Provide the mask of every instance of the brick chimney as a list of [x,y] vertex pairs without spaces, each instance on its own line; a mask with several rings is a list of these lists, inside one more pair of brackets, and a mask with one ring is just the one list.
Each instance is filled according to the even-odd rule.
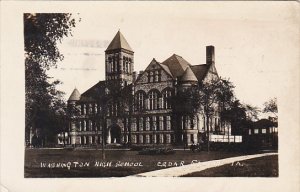
[[214,65],[215,63],[215,55],[214,46],[210,45],[211,46],[206,46],[206,64],[210,64]]

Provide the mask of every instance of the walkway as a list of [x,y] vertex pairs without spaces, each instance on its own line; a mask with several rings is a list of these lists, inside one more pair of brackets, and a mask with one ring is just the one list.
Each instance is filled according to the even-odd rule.
[[278,153],[265,153],[261,154],[249,155],[234,157],[228,158],[203,162],[199,162],[192,164],[182,166],[178,167],[173,167],[154,171],[142,173],[136,175],[132,175],[132,176],[151,177],[177,177],[196,172],[202,171],[206,169],[221,166],[227,164],[231,164],[231,163],[245,160],[255,158],[266,156],[274,155],[278,155]]

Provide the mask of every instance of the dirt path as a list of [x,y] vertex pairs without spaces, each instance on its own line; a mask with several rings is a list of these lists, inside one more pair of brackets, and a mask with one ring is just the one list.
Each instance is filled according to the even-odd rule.
[[177,177],[181,176],[195,172],[198,172],[206,169],[220,166],[249,159],[255,158],[272,155],[276,155],[279,153],[265,153],[261,154],[249,155],[234,157],[228,158],[203,162],[199,162],[191,164],[178,167],[174,167],[148,172],[137,174],[131,176],[151,177]]

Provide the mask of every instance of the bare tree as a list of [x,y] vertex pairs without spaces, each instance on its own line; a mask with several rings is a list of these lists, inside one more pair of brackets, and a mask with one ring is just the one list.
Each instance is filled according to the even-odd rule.
[[277,112],[278,114],[277,99],[278,98],[273,98],[268,101],[264,103],[264,105],[263,112],[266,113],[273,113],[276,117],[276,118],[278,117]]

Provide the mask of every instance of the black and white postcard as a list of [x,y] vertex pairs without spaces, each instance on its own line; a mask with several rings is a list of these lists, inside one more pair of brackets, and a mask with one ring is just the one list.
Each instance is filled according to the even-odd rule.
[[1,188],[8,191],[75,191],[96,191],[100,190],[125,191],[155,190],[160,191],[252,191],[256,190],[295,191],[299,188],[299,79],[299,4],[293,1],[285,2],[190,2],[186,1],[170,2],[136,2],[132,1],[110,2],[93,1],[81,2],[14,2],[2,2],[1,13]]

